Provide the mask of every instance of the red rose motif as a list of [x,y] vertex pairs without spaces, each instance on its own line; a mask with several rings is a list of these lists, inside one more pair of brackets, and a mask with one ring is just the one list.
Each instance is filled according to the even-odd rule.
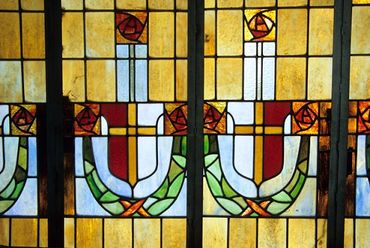
[[88,132],[93,132],[93,130],[99,118],[89,107],[86,107],[78,113],[76,117],[76,122],[81,129]]
[[273,29],[275,25],[273,20],[269,17],[264,14],[265,11],[256,14],[252,17],[248,23],[248,27],[252,34],[254,38],[255,39],[259,39],[267,36]]
[[34,122],[35,118],[34,114],[33,114],[25,108],[21,106],[19,106],[19,110],[13,115],[11,119],[14,125],[20,130],[25,133],[32,134],[30,131],[30,129],[32,125]]
[[121,14],[117,14],[116,20],[117,24],[117,28],[122,36],[126,39],[132,41],[138,41],[144,30],[145,24],[142,23],[138,18],[133,15],[126,13],[119,13]]
[[317,121],[318,117],[316,111],[310,107],[310,104],[307,104],[303,106],[294,114],[294,118],[299,127],[302,131],[310,129],[315,123]]

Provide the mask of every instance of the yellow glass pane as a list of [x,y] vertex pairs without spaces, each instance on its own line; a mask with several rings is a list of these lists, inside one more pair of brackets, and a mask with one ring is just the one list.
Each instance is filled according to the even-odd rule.
[[229,235],[229,246],[232,247],[256,247],[257,242],[256,239],[256,232],[257,230],[256,219],[230,218]]
[[227,225],[227,218],[203,218],[203,247],[206,248],[215,248],[213,247],[222,248],[226,248],[227,246],[227,230],[228,232]]
[[307,0],[278,0],[280,1],[276,1],[278,2],[278,6],[306,6],[307,4]]
[[218,8],[229,7],[242,7],[243,5],[243,0],[217,0],[217,6]]
[[18,4],[19,0],[1,0],[0,3],[0,10],[18,10]]
[[320,248],[326,248],[327,246],[327,220],[325,219],[318,219],[317,222],[317,247]]
[[81,13],[65,12],[62,17],[62,33],[63,55],[64,58],[78,58],[84,56],[84,35],[83,14]]
[[[128,157],[129,162],[128,175],[128,179],[131,185],[135,185],[137,182],[137,138],[135,137],[129,137],[128,140],[128,146],[129,154],[128,152],[129,158]],[[136,135],[136,129],[134,128],[129,128],[129,134],[134,135]],[[130,129],[131,130],[133,129],[134,133],[130,133]]]
[[286,220],[284,219],[259,219],[258,226],[258,247],[261,248],[270,248],[272,243],[276,247],[286,247]]
[[79,218],[75,221],[77,221],[76,226],[76,246],[79,247],[96,247],[94,248],[102,247],[102,219],[86,218]]
[[174,0],[148,0],[148,3],[149,9],[154,9],[169,10],[174,9]]
[[85,86],[84,82],[85,80],[84,61],[80,60],[63,60],[63,95],[68,97],[71,102],[85,102]]
[[176,56],[179,57],[187,57],[188,53],[188,45],[187,41],[188,31],[188,17],[187,13],[177,13],[176,16]]
[[351,53],[355,54],[359,54],[370,53],[370,36],[369,32],[366,32],[368,29],[370,25],[370,6],[363,6],[359,7],[353,7],[352,12],[352,20]]
[[276,91],[276,96],[277,100],[301,100],[305,99],[306,67],[306,58],[278,58],[277,61]]
[[149,60],[149,99],[153,101],[174,101],[175,94],[174,91],[174,60]]
[[351,248],[355,247],[353,246],[354,238],[353,240],[354,234],[354,228],[353,223],[354,225],[354,220],[352,219],[345,219],[344,225],[345,223],[344,238],[344,247],[347,248]]
[[310,5],[313,6],[333,6],[334,4],[334,0],[310,0]]
[[105,219],[104,224],[104,243],[105,247],[131,247],[132,241],[132,220],[130,219]]
[[315,220],[313,219],[289,219],[288,246],[289,247],[293,248],[300,247],[304,248],[305,247],[315,247]]
[[370,3],[370,0],[352,0],[352,3],[355,4],[366,4]]
[[176,3],[176,9],[181,10],[187,10],[188,8],[188,0],[177,0]]
[[40,13],[22,13],[22,34],[23,56],[26,58],[45,58],[45,44],[44,21],[44,14]]
[[86,9],[113,9],[114,7],[114,0],[85,0],[85,5]]
[[25,102],[46,102],[46,70],[44,61],[24,61],[23,64],[24,84]]
[[245,6],[248,7],[270,7],[275,6],[276,0],[245,0]]
[[74,220],[73,218],[65,218],[64,221],[64,243],[65,247],[75,247],[74,237],[75,233],[75,229]]
[[226,55],[242,55],[243,49],[243,12],[240,10],[218,10],[217,13],[217,53],[219,56]]
[[116,101],[116,94],[115,71],[115,61],[111,60],[88,60],[87,63],[87,99],[93,101]]
[[21,66],[21,62],[15,61],[0,61],[0,102],[23,102],[22,95],[22,79]]
[[[263,136],[259,135],[256,135],[254,138],[254,147],[255,145],[254,154],[255,161],[254,168],[254,181],[256,184],[260,184],[263,180]],[[256,126],[255,131],[258,134],[262,134],[263,130],[263,128],[261,127],[257,127]]]
[[83,8],[83,0],[62,0],[61,5],[62,5],[62,9],[67,10],[82,10]]
[[313,55],[328,55],[332,54],[333,50],[333,37],[334,15],[334,9],[311,9],[310,12],[309,35],[309,53]]
[[205,11],[204,16],[205,14],[205,26],[204,28],[205,32],[204,36],[205,42],[205,56],[210,56],[215,55],[215,11]]
[[370,237],[369,233],[370,227],[370,219],[356,219],[355,221],[356,225],[355,229],[356,234],[356,238],[355,243],[356,243],[356,247],[370,247]]
[[219,58],[217,61],[217,100],[240,100],[242,97],[242,72],[243,68],[242,64],[242,59],[238,58]]
[[9,219],[7,218],[0,218],[0,246],[8,246],[9,244],[9,233],[10,235],[9,228]]
[[12,13],[0,12],[0,28],[1,32],[0,39],[0,58],[20,58],[20,36],[19,17],[19,13]]
[[38,228],[38,223],[37,219],[20,219],[16,218],[18,219],[12,219],[11,224],[11,245],[14,246],[22,246],[35,247],[37,246],[37,242],[38,236],[37,238]]
[[204,99],[207,100],[214,100],[215,98],[215,59],[211,58],[205,58],[204,61],[205,70],[204,71],[205,78],[204,79]]
[[205,8],[214,8],[215,6],[215,1],[217,0],[205,0]]
[[21,0],[21,8],[24,10],[44,10],[44,0]]
[[307,41],[307,9],[278,9],[278,21],[277,30],[278,28],[277,37],[277,51],[278,55],[301,55],[306,53]]
[[150,57],[174,57],[174,44],[175,40],[174,25],[174,13],[168,12],[150,12],[149,15],[149,53]]
[[86,52],[88,57],[115,57],[115,51],[114,47],[115,43],[114,22],[114,12],[89,12],[85,14],[86,22],[86,26],[85,24],[86,32]]
[[160,220],[158,219],[134,219],[134,247],[147,248],[159,248],[160,246]]
[[188,67],[187,66],[187,60],[176,60],[176,100],[179,101],[187,101],[187,83],[188,85],[187,71]]
[[366,99],[370,98],[370,56],[353,56],[352,58],[351,56],[350,75],[350,99]]
[[185,218],[183,219],[163,219],[162,228],[162,247],[165,248],[181,248],[181,247],[185,248],[186,246],[186,220]]
[[40,219],[39,236],[39,246],[42,247],[48,247],[48,219]]
[[332,58],[309,58],[308,63],[308,100],[327,100],[331,99],[332,81]]

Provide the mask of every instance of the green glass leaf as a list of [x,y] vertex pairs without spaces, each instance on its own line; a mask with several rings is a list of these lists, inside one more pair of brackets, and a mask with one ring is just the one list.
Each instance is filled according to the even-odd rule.
[[217,200],[222,207],[223,207],[229,212],[234,215],[238,215],[242,213],[243,209],[235,202],[231,200],[224,198],[217,198]]
[[218,160],[209,167],[206,169],[209,171],[215,176],[218,181],[221,181],[222,174],[220,165],[218,161],[220,160]]
[[223,179],[222,177],[222,189],[225,195],[225,197],[230,198],[237,196],[237,194],[231,187],[227,182],[224,177]]
[[20,145],[25,148],[28,148],[28,140],[26,139],[29,139],[25,137],[21,137],[19,140]]
[[306,173],[308,169],[308,164],[307,162],[309,161],[305,160],[301,162],[298,166],[298,167],[302,173],[306,174]]
[[167,193],[169,185],[169,182],[167,177],[161,186],[153,195],[153,196],[161,199],[164,198]]
[[170,181],[171,184],[173,180],[180,174],[184,171],[183,168],[179,167],[174,161],[171,161],[171,164],[169,174],[168,172],[168,177]]
[[0,214],[2,214],[6,211],[7,211],[9,207],[11,207],[14,202],[15,201],[9,200],[1,200],[0,203]]
[[102,193],[106,192],[107,190],[107,189],[98,176],[96,170],[95,170],[90,174],[92,175],[96,185]]
[[187,137],[185,136],[183,136],[181,142],[182,140],[181,145],[181,154],[184,156],[186,156],[187,152]]
[[176,198],[179,194],[184,181],[185,174],[184,173],[180,175],[173,181],[174,182],[170,185],[169,190],[167,196]]
[[210,136],[206,135],[204,137],[204,153],[206,156],[209,152],[209,137]]
[[172,157],[173,159],[180,167],[185,168],[186,166],[186,158],[183,156],[177,155],[173,155]]
[[305,176],[301,174],[299,180],[295,186],[291,194],[292,198],[295,199],[298,195],[303,187],[305,180]]
[[98,199],[101,197],[102,193],[99,189],[95,183],[94,179],[93,178],[92,174],[91,174],[86,177],[86,178],[91,191],[97,200]]
[[116,202],[112,203],[106,203],[102,204],[103,207],[113,215],[119,215],[123,213],[124,212],[124,208],[119,202]]
[[18,198],[20,195],[23,189],[25,182],[26,181],[22,181],[18,183],[17,183],[14,191],[10,197],[10,199],[14,199],[14,200],[18,199]]
[[0,197],[5,198],[9,198],[15,189],[16,185],[16,183],[14,179],[12,179],[10,183],[4,190],[0,195]]
[[272,199],[279,202],[289,203],[292,202],[292,198],[284,191],[279,192],[276,196],[275,194],[272,198]]
[[95,169],[95,167],[87,161],[85,160],[84,164],[85,166],[85,174],[88,175]]
[[247,204],[244,198],[240,196],[236,197],[234,197],[231,199],[244,209],[247,207]]
[[20,146],[19,148],[18,161],[18,165],[24,169],[25,170],[27,170],[27,149]]
[[280,214],[287,209],[290,205],[289,203],[281,203],[277,202],[273,202],[267,207],[267,211],[272,214],[274,215],[278,215]]
[[223,194],[220,184],[220,182],[216,180],[216,179],[213,174],[207,171],[206,174],[207,179],[209,186],[210,189],[212,193],[215,197],[219,197],[224,195]]
[[99,201],[102,202],[111,202],[118,201],[120,198],[116,195],[109,191],[108,191],[102,195]]
[[16,169],[15,173],[14,178],[16,181],[17,182],[18,182],[26,180],[27,176],[26,171],[21,167],[17,166]]
[[205,166],[206,168],[213,164],[218,158],[218,154],[212,154],[205,156],[204,160]]
[[174,199],[170,198],[172,199],[167,199],[161,200],[155,203],[148,209],[148,213],[154,216],[160,215],[162,213],[167,210],[167,208],[171,205],[174,200]]
[[299,178],[300,174],[299,170],[296,170],[292,179],[289,183],[284,189],[286,192],[291,193],[291,192],[294,188],[294,187],[296,184]]

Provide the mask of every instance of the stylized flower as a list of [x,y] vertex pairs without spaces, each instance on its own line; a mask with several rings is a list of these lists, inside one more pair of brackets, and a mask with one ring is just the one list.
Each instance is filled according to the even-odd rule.
[[117,28],[120,34],[126,39],[132,41],[139,41],[139,39],[143,32],[145,27],[145,24],[140,21],[137,17],[131,14],[127,13],[120,13],[116,15],[116,18]]
[[76,122],[79,127],[83,130],[87,132],[93,132],[95,126],[99,118],[99,116],[95,114],[92,110],[92,109],[87,106],[81,110],[77,115],[76,118]]
[[248,27],[250,31],[254,38],[255,39],[259,39],[267,36],[273,29],[275,25],[274,21],[271,18],[263,13],[267,11],[261,11],[263,12],[259,12],[252,17],[249,21],[248,23]]
[[33,124],[35,120],[35,115],[22,106],[17,106],[19,109],[13,114],[11,119],[16,128],[23,132],[28,134],[32,134],[32,132],[30,132],[30,129]]
[[[359,121],[359,126],[360,132],[366,132],[370,131],[370,104],[365,104],[361,102],[359,108],[360,106]],[[366,106],[367,105],[369,106]]]
[[219,112],[216,108],[211,105],[207,104],[205,104],[204,107],[204,117],[203,115],[204,126],[207,130],[208,129],[214,130],[218,124],[222,117],[222,113]]
[[169,114],[169,116],[168,116],[173,126],[176,130],[176,132],[178,132],[185,131],[187,128],[187,118],[182,108],[183,107],[178,107]]
[[303,105],[293,116],[297,124],[301,130],[302,131],[308,130],[309,129],[314,126],[314,125],[317,121],[318,117],[318,113],[317,112],[310,103],[306,103],[308,104]]

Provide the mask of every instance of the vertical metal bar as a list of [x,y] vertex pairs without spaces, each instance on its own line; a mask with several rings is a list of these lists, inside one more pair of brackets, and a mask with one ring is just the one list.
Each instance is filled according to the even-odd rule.
[[47,158],[46,156],[48,185],[47,189],[48,209],[48,237],[49,247],[64,247],[63,223],[63,209],[64,205],[63,196],[64,186],[63,179],[64,175],[63,168],[63,116],[62,71],[62,46],[61,23],[62,18],[61,11],[61,0],[45,0],[45,13],[46,53],[46,78],[47,82],[46,87],[47,100],[46,109],[46,131],[47,137],[46,145]]
[[352,13],[352,0],[336,0],[334,14],[334,39],[333,62],[332,112],[331,135],[331,147],[329,177],[329,198],[328,221],[328,247],[343,247],[344,243],[344,233],[345,193],[346,173],[347,156],[348,126],[349,82],[350,54],[351,21]]
[[190,0],[188,5],[189,9],[188,18],[188,48],[189,53],[188,58],[188,129],[187,160],[188,170],[187,175],[188,181],[187,190],[188,188],[187,202],[187,247],[202,247],[202,218],[203,206],[202,202],[203,174],[203,165],[204,161],[203,154],[203,104],[204,66],[203,62],[204,58],[204,0]]

